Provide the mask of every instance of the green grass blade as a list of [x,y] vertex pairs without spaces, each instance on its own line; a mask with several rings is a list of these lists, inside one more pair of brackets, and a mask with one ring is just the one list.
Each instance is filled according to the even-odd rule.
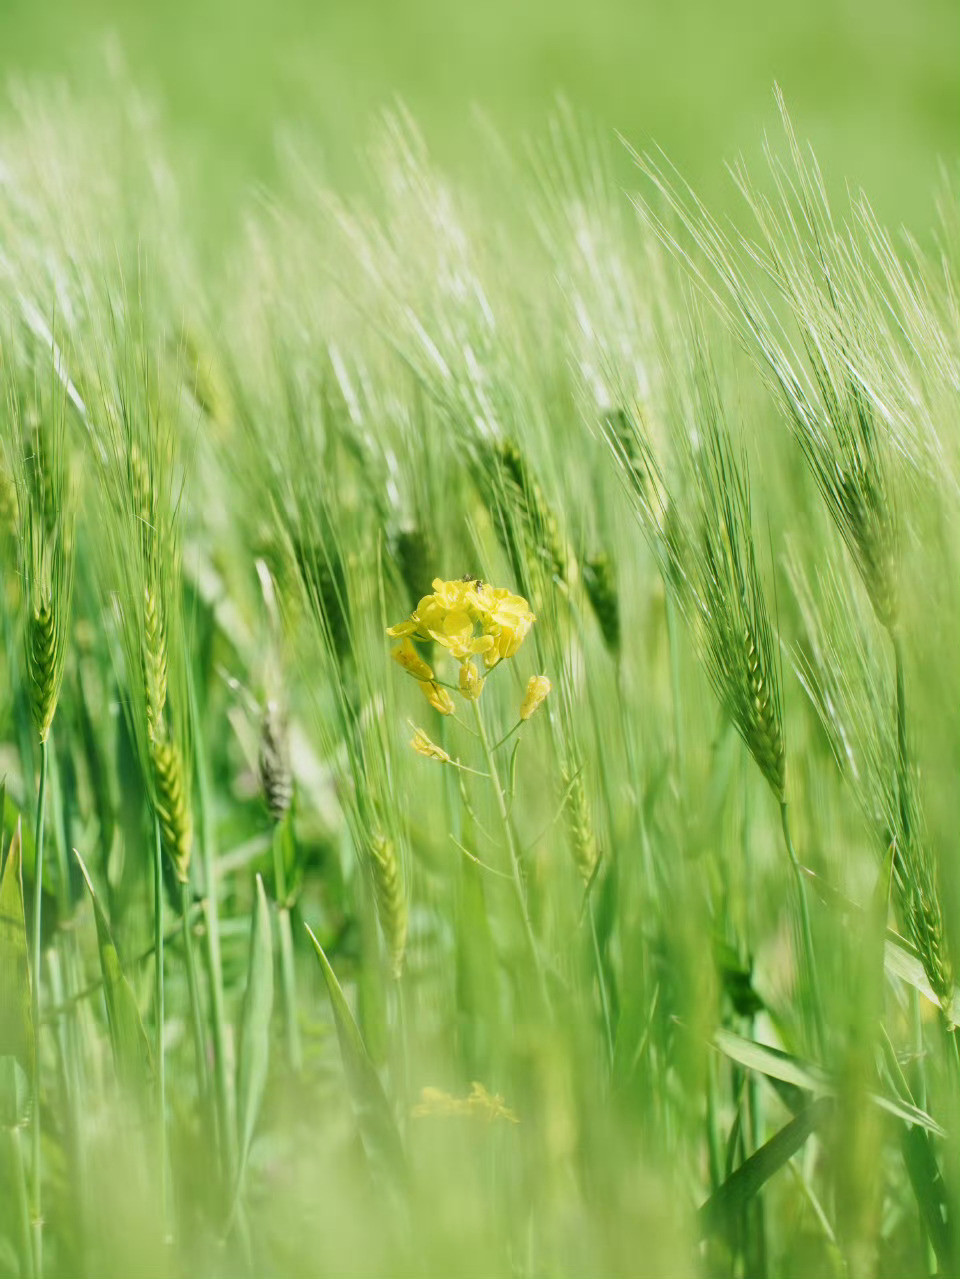
[[[819,1067],[805,1063],[785,1052],[742,1037],[720,1027],[715,1033],[714,1042],[717,1048],[732,1060],[745,1067],[763,1074],[772,1080],[792,1085],[809,1092],[830,1095],[834,1090],[832,1082]],[[875,1105],[912,1126],[917,1126],[937,1136],[946,1136],[945,1130],[925,1111],[903,1100],[872,1091],[867,1094]]]
[[946,1189],[935,1155],[929,1135],[916,1126],[903,1132],[901,1148],[908,1175],[923,1222],[937,1257],[941,1272],[946,1275],[956,1273],[955,1257],[949,1225],[949,1206]]
[[122,1088],[139,1097],[146,1097],[152,1072],[151,1049],[141,1019],[134,992],[124,973],[111,931],[86,867],[79,853],[73,850],[90,896],[94,912],[98,949],[111,1042],[116,1072]]
[[[0,1056],[14,1056],[32,1078],[34,1058],[34,1041],[31,1015],[29,967],[23,896],[20,826],[19,822],[0,876]],[[0,791],[0,809],[4,801]]]
[[[888,935],[885,945],[884,956],[884,964],[886,971],[902,980],[914,988],[926,999],[938,1008],[942,1007],[940,1000],[932,988],[919,958],[912,954],[902,942]],[[942,1009],[943,1013],[954,1026],[960,1025],[960,991],[955,987],[948,1007]]]
[[347,1080],[355,1106],[363,1142],[371,1161],[384,1163],[395,1176],[404,1172],[405,1162],[401,1140],[387,1097],[338,980],[319,942],[309,926],[305,925],[319,959],[331,1004]]
[[802,1146],[813,1131],[822,1125],[834,1103],[830,1098],[820,1098],[814,1101],[790,1121],[731,1174],[701,1208],[699,1216],[701,1236],[705,1238],[722,1230],[728,1222],[732,1222],[768,1181]]
[[825,1092],[829,1086],[825,1073],[816,1066],[809,1065],[781,1050],[749,1040],[721,1027],[714,1034],[714,1044],[724,1055],[746,1068],[811,1092]]
[[237,1097],[240,1173],[241,1179],[246,1165],[267,1080],[269,1067],[269,1035],[274,993],[272,935],[269,908],[261,877],[257,874],[255,900],[253,905],[247,983],[242,1013],[237,1071]]

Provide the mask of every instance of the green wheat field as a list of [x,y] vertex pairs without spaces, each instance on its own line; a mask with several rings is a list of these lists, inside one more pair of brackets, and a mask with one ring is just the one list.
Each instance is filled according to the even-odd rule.
[[[0,116],[0,1276],[34,1279],[309,1277],[600,1279],[956,1276],[960,1269],[960,188],[954,148],[913,154],[907,169],[853,152],[845,187],[835,144],[823,170],[794,104],[766,81],[763,116],[717,197],[724,156],[627,139],[563,99],[521,130],[484,118],[453,156],[399,103],[341,140],[356,164],[337,167],[308,130],[284,132],[269,155],[201,177],[184,158],[177,125],[136,88],[136,58],[95,90],[26,77]],[[881,182],[876,204],[854,179],[861,162]],[[26,10],[10,30],[41,40]]]

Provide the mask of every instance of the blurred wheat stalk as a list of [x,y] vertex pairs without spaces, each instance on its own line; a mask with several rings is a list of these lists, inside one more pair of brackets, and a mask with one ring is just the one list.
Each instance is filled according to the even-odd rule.
[[572,1273],[875,1274],[956,1266],[960,1113],[953,801],[960,749],[957,709],[960,284],[955,191],[947,186],[933,248],[889,236],[861,197],[836,214],[815,163],[788,125],[763,174],[737,173],[748,225],[721,225],[662,159],[641,157],[633,207],[612,185],[605,143],[563,111],[520,158],[493,147],[502,201],[495,207],[438,169],[402,111],[384,121],[364,197],[326,190],[302,153],[218,265],[193,251],[156,127],[30,96],[6,136],[0,219],[4,418],[0,499],[3,801],[0,870],[0,1111],[9,1157],[0,1171],[0,1257],[11,1273]]

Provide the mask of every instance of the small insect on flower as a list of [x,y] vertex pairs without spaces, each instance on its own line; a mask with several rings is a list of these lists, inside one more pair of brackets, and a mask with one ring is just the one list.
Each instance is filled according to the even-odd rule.
[[546,675],[536,675],[529,679],[519,714],[520,720],[525,721],[530,719],[543,703],[553,687],[550,680]]
[[415,728],[415,732],[410,742],[411,747],[419,754],[427,758],[443,763],[452,762],[449,754],[430,739],[428,735],[420,728]]

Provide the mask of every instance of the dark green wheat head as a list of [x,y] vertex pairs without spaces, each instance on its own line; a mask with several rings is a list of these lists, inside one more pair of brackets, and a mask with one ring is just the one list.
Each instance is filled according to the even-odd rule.
[[272,820],[279,824],[288,812],[293,798],[293,778],[290,761],[287,727],[282,715],[275,703],[269,702],[265,708],[261,724],[258,758],[258,769],[261,788],[268,811]]
[[615,656],[619,655],[621,638],[620,607],[614,567],[610,556],[605,551],[585,560],[582,566],[582,578],[585,590],[608,650]]
[[[494,498],[497,507],[494,516],[498,537],[512,560],[523,560],[541,566],[551,578],[567,583],[570,576],[570,560],[560,524],[555,513],[547,501],[529,460],[514,441],[503,437],[492,445],[490,470],[494,479]],[[517,569],[526,565],[516,564]]]

